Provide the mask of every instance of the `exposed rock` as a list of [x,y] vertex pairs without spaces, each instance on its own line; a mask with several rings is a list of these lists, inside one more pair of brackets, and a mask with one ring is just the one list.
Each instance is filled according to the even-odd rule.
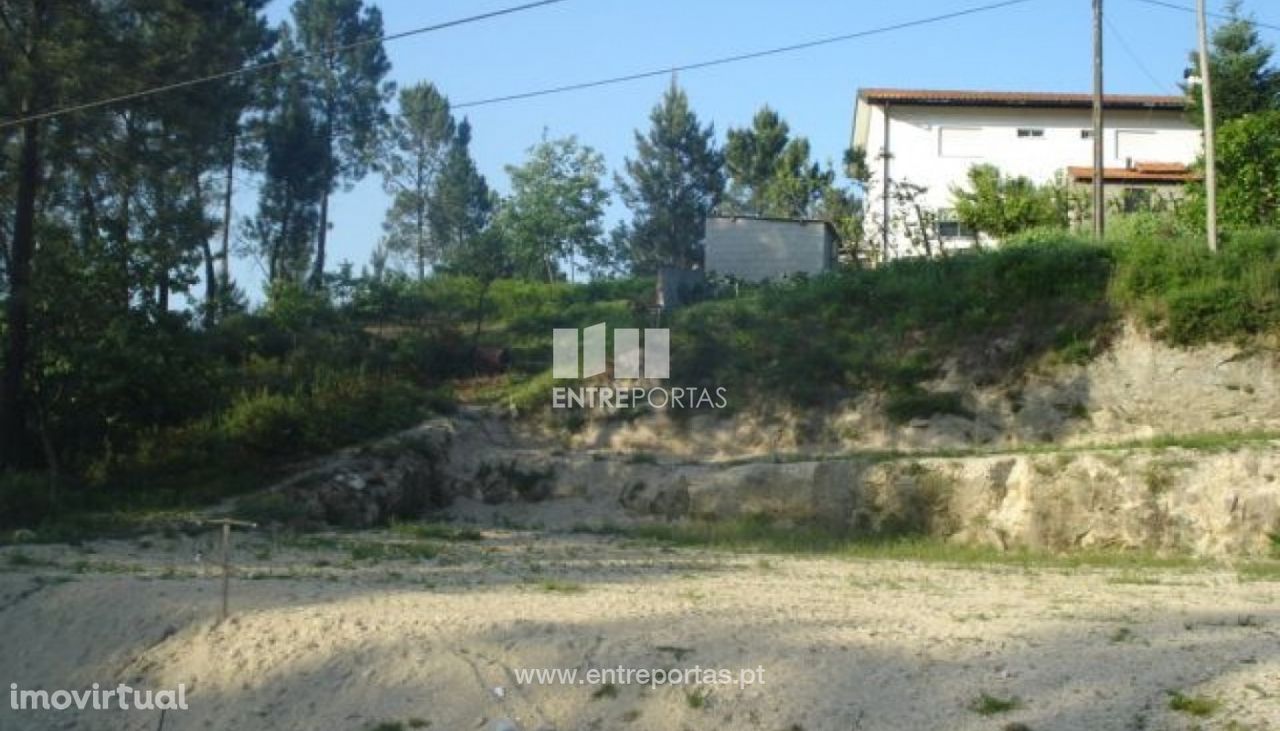
[[279,497],[289,507],[290,523],[322,523],[359,529],[384,524],[394,517],[416,516],[447,504],[452,500],[459,483],[447,470],[454,426],[448,420],[436,420],[372,444],[344,451],[321,460],[307,469],[270,488],[266,494]]

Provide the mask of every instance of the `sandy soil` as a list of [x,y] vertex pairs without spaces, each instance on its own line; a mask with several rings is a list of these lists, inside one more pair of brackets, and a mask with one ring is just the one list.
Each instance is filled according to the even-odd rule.
[[[440,540],[440,555],[424,559],[403,536],[373,532],[289,540],[260,535],[236,539],[231,621],[216,625],[220,581],[209,563],[213,535],[156,537],[141,541],[0,548],[0,681],[25,688],[76,689],[127,682],[136,688],[163,689],[186,683],[190,710],[167,713],[163,729],[365,730],[386,722],[433,729],[740,729],[838,731],[885,729],[1280,729],[1280,584],[1242,581],[1232,572],[1026,569],[780,556],[750,556],[658,547],[615,537],[486,529],[482,540]],[[763,686],[520,685],[517,668],[765,668]],[[159,711],[16,712],[0,702],[0,729],[157,729]],[[1204,718],[1169,708],[1172,691],[1213,700],[1217,706]],[[983,694],[1017,703],[1014,709],[984,716],[977,706]]]

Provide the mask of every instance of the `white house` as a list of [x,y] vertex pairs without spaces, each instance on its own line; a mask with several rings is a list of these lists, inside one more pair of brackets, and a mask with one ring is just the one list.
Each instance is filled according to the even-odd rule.
[[[868,232],[876,235],[887,258],[921,254],[908,227],[919,220],[916,204],[937,218],[936,238],[947,250],[973,247],[975,237],[954,220],[951,190],[966,183],[968,171],[975,164],[992,164],[1007,174],[1027,177],[1040,184],[1062,176],[1071,183],[1082,184],[1092,181],[1092,98],[1090,94],[889,89],[861,89],[856,100],[852,146],[864,153],[873,177],[867,193]],[[1185,119],[1185,99],[1179,96],[1107,95],[1104,102],[1104,138],[1106,182],[1120,190],[1168,186],[1177,189],[1192,176],[1188,169],[1203,149],[1200,130]],[[901,193],[919,185],[919,193],[910,204],[903,204]],[[890,226],[884,226],[887,198]]]

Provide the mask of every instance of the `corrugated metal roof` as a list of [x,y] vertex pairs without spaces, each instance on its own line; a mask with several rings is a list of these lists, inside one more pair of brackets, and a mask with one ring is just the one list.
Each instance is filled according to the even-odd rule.
[[[871,104],[890,102],[925,105],[988,106],[1015,107],[1069,108],[1091,107],[1093,102],[1092,95],[1084,93],[1021,92],[969,90],[948,90],[868,88],[859,91],[859,98]],[[1107,94],[1104,98],[1104,107],[1115,109],[1164,109],[1178,111],[1185,109],[1186,101],[1182,96],[1128,95]]]

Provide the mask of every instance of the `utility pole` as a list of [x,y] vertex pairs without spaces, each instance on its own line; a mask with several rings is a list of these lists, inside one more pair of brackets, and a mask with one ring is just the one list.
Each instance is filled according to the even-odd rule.
[[882,203],[882,248],[880,264],[884,266],[889,260],[891,240],[891,202],[890,198],[891,190],[891,161],[892,157],[890,145],[891,123],[890,114],[891,104],[886,100],[883,106],[883,146],[881,152],[881,157],[883,162]]
[[1205,0],[1197,0],[1197,6],[1200,80],[1202,97],[1205,162],[1206,205],[1207,210],[1206,231],[1209,250],[1217,253],[1218,247],[1215,122],[1213,107]]
[[1093,231],[1095,240],[1101,241],[1105,234],[1105,174],[1104,101],[1103,50],[1103,0],[1093,0],[1093,76],[1093,178],[1092,183]]

